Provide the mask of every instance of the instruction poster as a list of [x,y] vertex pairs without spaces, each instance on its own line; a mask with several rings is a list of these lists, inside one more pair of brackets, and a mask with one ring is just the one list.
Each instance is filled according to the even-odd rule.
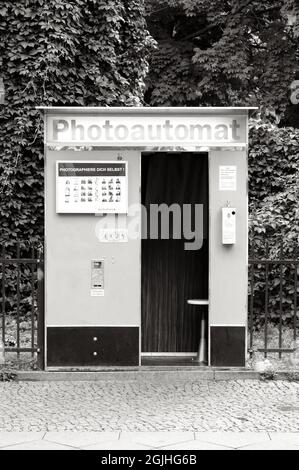
[[58,161],[56,164],[56,213],[127,213],[128,209],[128,192],[127,169],[127,162],[121,161]]
[[237,166],[235,165],[228,165],[224,166],[219,166],[219,190],[226,191],[236,191],[237,187]]

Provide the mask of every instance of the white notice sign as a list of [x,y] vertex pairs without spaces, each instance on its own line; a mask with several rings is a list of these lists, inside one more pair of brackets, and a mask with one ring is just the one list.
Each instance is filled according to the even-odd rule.
[[126,161],[58,161],[56,173],[56,213],[126,213],[128,209],[127,165]]
[[219,166],[219,190],[224,191],[236,191],[237,187],[237,166],[235,165],[231,165],[227,166]]
[[90,296],[95,297],[101,296],[100,297],[104,296],[104,289],[99,289],[91,288],[90,291]]

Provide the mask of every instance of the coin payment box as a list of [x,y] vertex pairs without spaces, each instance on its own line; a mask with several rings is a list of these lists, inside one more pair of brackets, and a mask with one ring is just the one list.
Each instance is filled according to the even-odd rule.
[[236,208],[227,207],[226,208],[222,208],[222,244],[235,244],[236,242]]

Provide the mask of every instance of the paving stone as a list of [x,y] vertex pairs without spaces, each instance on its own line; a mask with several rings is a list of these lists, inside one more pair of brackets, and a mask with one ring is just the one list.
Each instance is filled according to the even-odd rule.
[[[81,447],[90,445],[95,444],[103,440],[107,441],[112,440],[118,440],[119,436],[119,432],[107,432],[103,433],[99,432],[79,432],[59,431],[57,432],[47,432],[44,437],[44,440],[60,444],[76,447]],[[76,427],[73,424],[72,428]]]
[[14,450],[12,451],[21,450],[75,450],[75,448],[73,447],[61,445],[56,443],[48,442],[43,440],[39,440],[39,441],[28,442],[9,446],[7,447],[2,448],[1,450]]
[[24,443],[37,440],[42,439],[44,432],[13,432],[7,431],[9,432],[0,432],[0,448],[11,445]]
[[274,432],[270,432],[269,435],[269,436],[271,440],[276,442],[276,441],[292,443],[293,444],[299,446],[299,432],[289,433]]
[[232,448],[231,447],[216,445],[218,444],[213,444],[206,442],[197,441],[193,440],[194,441],[183,442],[185,443],[171,444],[173,445],[163,447],[162,450],[232,450]]
[[97,443],[90,446],[83,447],[80,449],[85,450],[149,450],[152,448],[147,446],[133,442],[129,440],[123,439],[124,440],[113,441],[115,440],[109,441],[102,441]]
[[158,448],[173,444],[173,445],[190,440],[194,440],[194,433],[190,432],[167,432],[163,431],[161,432],[140,432],[136,433],[132,432],[125,432],[121,433],[120,440],[125,439],[150,447]]
[[212,443],[212,444],[228,446],[235,448],[235,449],[243,446],[265,442],[269,442],[270,440],[268,433],[264,432],[213,432],[199,432],[195,434],[196,440]]
[[295,450],[299,451],[299,446],[294,445],[290,442],[277,440],[271,440],[271,441],[260,443],[252,444],[247,446],[241,447],[237,450]]

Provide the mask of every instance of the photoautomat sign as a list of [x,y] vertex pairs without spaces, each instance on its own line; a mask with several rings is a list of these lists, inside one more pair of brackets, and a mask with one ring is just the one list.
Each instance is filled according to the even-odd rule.
[[59,144],[72,145],[107,146],[130,146],[175,145],[187,144],[198,145],[246,145],[246,116],[202,116],[186,115],[182,116],[174,115],[169,117],[156,115],[150,116],[139,115],[133,116],[75,115],[64,115],[47,115],[46,140],[48,145],[55,145]]
[[128,207],[127,162],[121,161],[56,161],[56,213],[127,213]]

